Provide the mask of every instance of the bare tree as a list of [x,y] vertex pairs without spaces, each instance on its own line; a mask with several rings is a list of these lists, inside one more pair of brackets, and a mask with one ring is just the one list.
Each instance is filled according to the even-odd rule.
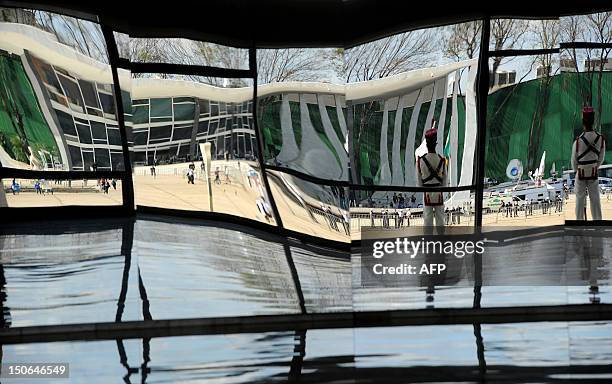
[[454,25],[448,27],[447,32],[444,56],[457,61],[474,58],[479,50],[480,46],[480,42],[482,23],[481,21],[473,21]]
[[35,10],[32,11],[34,18],[25,23],[43,30],[52,34],[56,37],[57,41],[73,48],[79,52],[101,62],[108,63],[108,58],[104,38],[99,25],[94,23],[67,16],[44,11]]
[[14,8],[0,8],[0,21],[29,25],[52,34],[58,42],[69,46],[81,53],[104,63],[108,63],[106,48],[102,32],[98,24],[67,16],[39,10],[33,10]]
[[[517,19],[491,19],[491,34],[489,44],[491,50],[497,50],[521,48],[525,36],[529,29],[529,22]],[[502,57],[494,57],[492,65],[492,73],[495,74],[503,59]]]
[[[532,122],[530,130],[530,137],[527,162],[529,170],[535,168],[537,158],[537,149],[540,148],[540,140],[544,117],[550,98],[550,88],[553,77],[557,72],[559,68],[557,64],[556,54],[548,53],[535,56],[533,61],[541,70],[538,80],[539,90],[539,97],[535,100],[536,106],[532,118]],[[559,25],[558,20],[539,20],[531,24],[530,31],[539,47],[546,49],[553,49],[558,46],[559,38]]]
[[[333,69],[334,50],[326,49],[261,49],[257,51],[258,84],[288,81],[330,81],[326,74]],[[249,67],[249,55],[248,50],[205,42],[180,39],[165,39],[164,42],[156,42],[152,50],[157,52],[160,46],[167,56],[162,59],[176,63],[226,68],[245,69]],[[190,76],[190,80],[217,86],[239,87],[248,85],[247,79],[233,79],[227,82],[219,78]],[[131,57],[138,56],[140,51],[144,49],[151,50],[152,47],[134,46],[133,44]]]
[[[594,105],[597,100],[597,109],[595,125],[599,125],[603,108],[602,91],[602,83],[604,64],[608,59],[612,50],[608,48],[587,48],[578,50],[574,48],[568,48],[563,51],[565,56],[569,56],[572,61],[576,72],[581,72],[577,79],[582,99],[584,105]],[[612,43],[612,12],[605,12],[588,15],[565,17],[561,19],[561,38],[563,43],[582,42],[591,42],[607,44]],[[580,60],[584,60],[585,64],[582,72],[579,66]],[[596,94],[593,94],[594,85],[596,85]]]
[[271,82],[294,81],[329,81],[328,72],[332,71],[334,67],[333,62],[337,51],[328,49],[303,49],[262,49],[257,51],[257,57],[258,83],[262,84]]
[[408,32],[385,38],[343,51],[343,56],[345,69],[344,74],[346,82],[365,81],[381,78],[430,65],[433,61],[437,46],[431,43],[435,36],[431,30],[421,30]]
[[[612,44],[612,12],[605,12],[587,15],[586,18],[588,21],[586,29],[588,34],[593,38],[595,42],[605,44]],[[592,72],[597,71],[597,103],[596,126],[601,124],[601,117],[603,109],[602,90],[602,84],[604,65],[608,58],[612,49],[610,48],[601,48],[593,51],[598,60],[598,66],[594,63],[589,50],[587,50],[587,58],[589,65],[585,70]]]
[[[585,16],[569,16],[561,18],[560,23],[560,41],[563,43],[569,43],[582,40],[585,34]],[[583,105],[590,105],[591,103],[592,72],[585,70],[585,73],[575,77],[578,82],[578,86],[582,99]],[[570,60],[576,73],[580,73],[579,61],[582,56],[578,52],[576,48],[562,50],[561,54],[563,60]]]
[[[115,36],[120,56],[128,59],[132,62],[172,62],[172,54],[169,48],[170,44],[169,39],[151,38],[130,38],[128,35],[115,33]],[[170,78],[167,74],[153,74],[133,73],[131,76],[135,78],[150,77]]]
[[[147,58],[147,61],[163,61],[182,64],[208,66],[226,68],[248,68],[248,50],[224,46],[212,43],[182,39],[160,39],[155,43],[158,54],[164,57],[156,58]],[[232,79],[228,82],[221,78],[205,76],[186,76],[185,78],[193,81],[221,87],[222,86],[240,87],[246,85],[245,81],[241,79]],[[144,47],[135,47],[132,56],[138,55],[138,50]],[[148,39],[150,44],[153,44],[152,39]]]
[[[436,40],[434,30],[412,31],[385,38],[341,52],[343,57],[344,65],[344,75],[347,82],[358,81],[366,81],[389,76],[415,69],[431,66],[436,59],[435,54],[438,47],[431,42]],[[377,100],[371,100],[360,106],[349,105],[349,114],[357,114],[356,119],[358,123],[356,130],[349,129],[353,136],[353,147],[350,151],[351,174],[353,182],[360,183],[358,172],[361,166],[360,161],[360,154],[368,122],[375,111]]]

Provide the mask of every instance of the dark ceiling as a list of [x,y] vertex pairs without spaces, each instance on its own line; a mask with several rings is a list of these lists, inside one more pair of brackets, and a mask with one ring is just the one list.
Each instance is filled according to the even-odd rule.
[[507,0],[480,2],[472,0],[407,1],[395,0],[223,0],[126,1],[56,0],[40,1],[10,1],[0,0],[0,4],[50,10],[91,19],[96,17],[116,30],[138,37],[184,37],[249,48],[254,43],[259,47],[349,47],[391,34],[418,28],[464,21],[485,16],[497,17],[552,18],[572,14],[583,14],[612,9],[611,1],[582,0],[570,2]]

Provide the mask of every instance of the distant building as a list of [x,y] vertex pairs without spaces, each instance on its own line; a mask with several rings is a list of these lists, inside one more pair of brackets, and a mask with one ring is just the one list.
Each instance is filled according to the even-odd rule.
[[576,72],[576,61],[572,59],[568,58],[561,58],[560,61],[560,72]]
[[516,82],[516,71],[504,71],[498,70],[495,74],[490,71],[489,84],[491,88],[496,87],[500,87],[508,85],[515,84]]
[[603,64],[603,70],[606,71],[612,71],[612,60],[606,58],[602,60],[598,59],[585,59],[585,72],[586,70],[593,71],[599,71],[602,66],[602,62]]
[[549,65],[547,66],[538,66],[536,69],[536,78],[538,78],[547,77],[551,75],[551,66]]

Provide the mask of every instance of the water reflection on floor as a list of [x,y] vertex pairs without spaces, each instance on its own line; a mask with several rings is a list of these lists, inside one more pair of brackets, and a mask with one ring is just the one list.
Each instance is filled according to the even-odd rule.
[[194,336],[114,341],[40,343],[3,346],[3,362],[69,361],[71,382],[106,383],[112,382],[171,383],[181,382],[242,383],[284,382],[290,379],[302,382],[324,383],[419,382],[497,382],[503,378],[506,382],[557,382],[558,378],[572,382],[609,382],[612,375],[612,322],[549,322],[484,325],[476,327],[471,325],[368,328],[350,330],[310,330],[303,333],[283,332],[255,334]]
[[[135,221],[90,221],[27,225],[0,236],[0,256],[2,265],[4,318],[8,326],[23,326],[123,320],[159,319],[350,311],[463,307],[474,305],[474,289],[477,266],[476,259],[469,257],[445,260],[449,269],[432,286],[362,287],[359,280],[359,258],[354,255],[350,263],[346,253],[288,241],[272,234],[211,223],[180,220],[151,216],[141,217]],[[543,237],[509,242],[507,246],[494,248],[482,261],[480,307],[608,303],[612,301],[612,264],[608,256],[583,259],[574,253],[549,246],[560,242],[544,232]],[[605,249],[611,240],[604,238]],[[567,243],[568,235],[564,234],[563,242]]]
[[22,326],[128,320],[231,316],[311,312],[350,311],[352,307],[349,260],[345,253],[298,244],[270,234],[225,228],[215,224],[138,219],[133,225],[129,220],[112,228],[96,229],[96,221],[60,223],[54,234],[46,234],[49,226],[41,222],[40,228],[30,226],[21,233],[0,235],[0,254],[5,284],[3,303],[6,312],[5,321],[14,327]]
[[[470,307],[474,306],[474,262],[466,257],[436,287],[360,288],[353,272],[356,265],[344,253],[295,242],[251,230],[239,230],[212,223],[177,221],[168,218],[140,217],[135,222],[93,221],[31,225],[0,236],[1,280],[5,327],[87,322],[292,313],[417,308]],[[54,361],[70,363],[70,382],[106,383],[113,382],[169,383],[184,382],[230,383],[284,382],[290,380],[318,383],[418,382],[545,382],[572,381],[610,382],[612,375],[612,322],[550,322],[536,323],[431,326],[321,330],[251,334],[170,337],[106,341],[33,343],[2,346],[2,363]],[[542,285],[507,286],[482,286],[480,306],[560,305],[611,301],[609,259],[587,264],[570,257],[565,270],[585,281],[575,285],[550,285],[558,277],[546,275],[548,270],[506,260],[483,261],[483,276],[495,280],[499,271],[527,272],[542,277]],[[604,271],[602,279],[593,280],[591,270]],[[596,294],[588,289],[594,282],[598,287]]]
[[[608,227],[597,229],[590,228],[582,230],[574,227],[554,227],[516,231],[500,231],[486,235],[496,242],[488,243],[485,253],[480,257],[470,255],[460,258],[450,255],[431,255],[429,259],[419,256],[413,259],[406,257],[400,261],[418,266],[424,263],[444,263],[446,269],[443,273],[434,275],[398,275],[374,280],[364,267],[362,257],[358,250],[353,253],[351,259],[353,294],[353,306],[356,311],[437,308],[469,308],[476,304],[482,307],[497,307],[608,303],[612,302],[612,239]],[[371,254],[363,254],[371,259]]]

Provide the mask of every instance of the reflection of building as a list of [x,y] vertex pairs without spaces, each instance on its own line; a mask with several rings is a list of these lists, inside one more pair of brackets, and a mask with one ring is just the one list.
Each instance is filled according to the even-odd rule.
[[271,164],[290,168],[317,177],[338,180],[348,180],[348,156],[346,148],[347,127],[345,117],[343,89],[341,86],[318,83],[281,83],[270,85],[264,85],[259,93],[262,97],[258,101],[259,115],[259,124],[264,134],[265,158]]
[[[20,102],[21,117],[24,121],[33,115],[40,116],[39,121],[33,122],[31,131],[24,132],[29,145],[37,154],[46,152],[40,148],[54,148],[53,157],[45,155],[45,160],[40,167],[70,170],[90,170],[94,164],[101,170],[119,170],[123,168],[121,138],[115,114],[115,103],[112,87],[112,77],[108,66],[78,53],[68,46],[58,43],[53,35],[29,26],[18,24],[0,23],[0,48],[5,49],[11,56],[16,57],[16,65],[11,68],[11,74],[18,77],[23,72],[24,86],[19,89],[11,89],[11,98]],[[22,159],[18,160],[24,165],[29,165]],[[129,96],[125,98],[129,104]],[[54,143],[47,144],[49,140]]]
[[[11,66],[6,65],[8,76],[23,79],[24,84],[9,88],[9,98],[27,102],[24,114],[25,134],[9,132],[11,136],[3,141],[3,147],[15,147],[15,143],[27,139],[45,169],[90,170],[95,166],[100,170],[123,170],[123,159],[120,133],[116,115],[111,73],[108,65],[94,60],[77,52],[72,48],[57,42],[54,36],[27,25],[0,23],[0,49],[6,49],[5,56],[11,59]],[[136,163],[167,162],[194,159],[199,156],[199,142],[207,141],[213,143],[213,159],[226,157],[251,158],[256,156],[257,149],[252,120],[252,88],[243,88],[236,90],[219,88],[190,82],[150,79],[135,79],[131,84],[130,92],[122,92],[129,143],[133,150],[133,158]],[[27,154],[17,156],[10,150],[3,158],[16,160],[15,166],[27,167]],[[130,83],[126,71],[119,72],[123,88]],[[30,124],[32,114],[41,117]],[[31,91],[26,90],[25,85],[31,86]],[[131,96],[136,99],[132,105]],[[9,115],[17,114],[6,111]]]
[[221,159],[226,156],[236,158],[253,158],[257,152],[256,138],[252,122],[252,88],[230,89],[220,92],[221,88],[212,87],[207,85],[173,80],[149,79],[138,79],[132,81],[132,95],[134,99],[132,105],[133,149],[133,159],[136,165],[156,161],[160,163],[195,159],[200,156],[198,143],[211,142],[213,159]]
[[514,84],[516,81],[516,71],[509,71],[498,70],[494,73],[490,72],[489,79],[490,87],[501,87],[507,85]]
[[105,170],[117,170],[123,168],[120,131],[116,120],[115,103],[111,84],[82,79],[78,75],[58,66],[54,66],[26,51],[24,55],[24,62],[30,65],[35,76],[30,81],[38,81],[43,96],[39,95],[39,102],[43,110],[48,109],[52,116],[52,121],[47,121],[51,125],[55,125],[61,130],[61,143],[68,151],[64,164],[71,170],[90,170],[95,163],[98,169]]
[[[611,71],[612,69],[612,61],[606,58],[602,60],[598,59],[585,59],[585,70],[592,71],[598,71],[601,69],[604,71]],[[603,64],[603,70],[602,67],[602,62]]]

